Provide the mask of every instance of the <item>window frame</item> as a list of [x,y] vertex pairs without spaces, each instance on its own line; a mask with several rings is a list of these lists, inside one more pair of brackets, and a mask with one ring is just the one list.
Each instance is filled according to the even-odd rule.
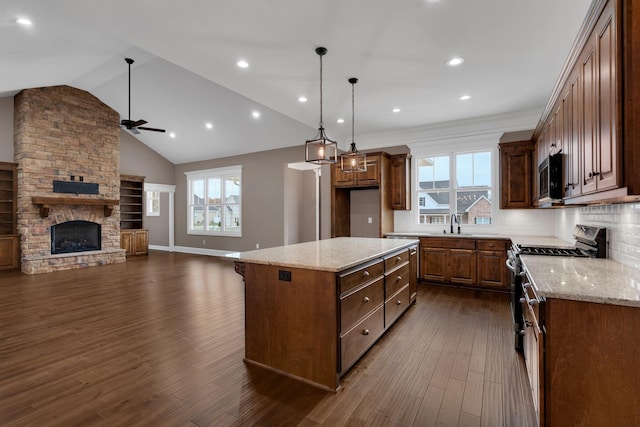
[[[489,152],[491,157],[490,161],[491,169],[491,184],[488,190],[491,195],[491,224],[478,224],[470,223],[462,225],[464,232],[489,232],[500,224],[499,194],[497,190],[499,185],[499,161],[498,142],[501,135],[485,135],[467,136],[445,141],[434,141],[409,144],[412,156],[412,180],[413,196],[417,202],[428,190],[421,190],[419,184],[419,171],[418,164],[420,158],[429,157],[449,156],[450,165],[449,176],[451,184],[448,190],[450,200],[448,217],[450,218],[458,192],[471,191],[480,187],[458,187],[456,181],[457,177],[456,170],[456,155],[477,152]],[[420,223],[420,204],[415,202],[410,215],[406,217],[406,221],[402,221],[404,227],[425,232],[449,232],[450,223],[448,219],[445,224],[434,224],[427,221]]]
[[[242,237],[242,227],[243,223],[242,216],[243,211],[242,206],[242,165],[185,172],[187,184],[187,198],[186,202],[187,214],[187,235],[194,235],[221,236],[234,237]],[[222,230],[211,230],[207,229],[208,225],[207,217],[209,209],[213,204],[206,203],[206,199],[208,192],[208,180],[217,178],[221,180],[221,202],[214,206],[220,206],[223,215],[220,222]],[[229,203],[225,193],[225,179],[231,176],[239,176],[239,191],[237,203]],[[230,206],[237,206],[239,213],[239,230],[235,231],[226,230],[226,223],[224,216],[225,208]],[[192,203],[193,197],[193,182],[198,180],[203,180],[204,184],[204,199],[202,205]],[[204,230],[198,230],[193,228],[193,209],[197,206],[202,206],[204,214]]]

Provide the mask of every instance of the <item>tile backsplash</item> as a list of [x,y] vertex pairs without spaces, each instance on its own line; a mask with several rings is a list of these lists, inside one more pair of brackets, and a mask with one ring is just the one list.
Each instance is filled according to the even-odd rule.
[[640,203],[631,203],[600,206],[593,206],[577,208],[560,209],[555,211],[555,223],[556,237],[566,240],[572,240],[571,234],[574,225],[580,224],[603,227],[607,228],[608,257],[630,267],[640,269]]

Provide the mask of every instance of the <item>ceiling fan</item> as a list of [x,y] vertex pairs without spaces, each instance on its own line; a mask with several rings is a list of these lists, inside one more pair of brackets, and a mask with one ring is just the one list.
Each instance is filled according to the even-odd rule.
[[129,70],[128,100],[129,115],[128,119],[122,119],[120,123],[122,127],[127,129],[134,134],[140,134],[139,130],[143,130],[159,132],[165,132],[165,129],[153,128],[141,126],[148,122],[142,119],[135,121],[131,121],[131,64],[134,63],[134,60],[130,58],[125,58],[125,60],[128,64]]

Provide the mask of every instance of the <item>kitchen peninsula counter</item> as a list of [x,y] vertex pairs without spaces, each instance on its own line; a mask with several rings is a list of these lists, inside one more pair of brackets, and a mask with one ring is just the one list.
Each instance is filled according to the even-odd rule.
[[245,287],[245,361],[283,374],[327,390],[336,391],[340,386],[340,378],[415,301],[417,293],[417,241],[370,238],[353,238],[343,237],[233,254],[236,271],[243,276]]

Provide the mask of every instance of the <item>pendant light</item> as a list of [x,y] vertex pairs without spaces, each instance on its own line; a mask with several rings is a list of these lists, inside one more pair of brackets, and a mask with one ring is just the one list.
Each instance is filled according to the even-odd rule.
[[320,58],[320,120],[318,132],[314,138],[305,142],[305,158],[306,162],[318,164],[329,164],[336,163],[337,159],[337,143],[326,136],[323,125],[322,104],[323,97],[322,86],[322,57],[327,53],[327,49],[323,47],[318,47],[315,51]]
[[354,138],[354,124],[355,120],[354,97],[354,87],[358,80],[359,79],[353,77],[348,79],[349,82],[352,86],[352,139],[350,151],[341,156],[341,168],[343,172],[351,173],[352,172],[367,172],[366,154],[358,152]]

